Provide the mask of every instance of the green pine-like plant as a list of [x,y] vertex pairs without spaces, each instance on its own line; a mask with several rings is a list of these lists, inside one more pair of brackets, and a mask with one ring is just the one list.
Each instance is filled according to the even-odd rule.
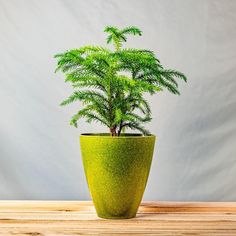
[[138,130],[145,135],[150,134],[143,125],[151,120],[151,110],[148,102],[144,96],[148,93],[152,95],[164,89],[168,90],[174,94],[179,94],[178,85],[175,78],[180,78],[186,82],[188,78],[182,73],[172,69],[165,69],[152,51],[132,48],[122,48],[122,44],[127,41],[127,35],[142,35],[142,31],[136,27],[133,26],[122,29],[112,26],[107,26],[104,31],[108,33],[107,44],[113,43],[114,50],[99,46],[85,46],[78,49],[73,49],[60,54],[55,55],[57,62],[56,72],[59,70],[65,74],[65,82],[69,82],[75,90],[73,94],[61,103],[62,106],[79,101],[85,106],[72,117],[70,124],[77,127],[79,118],[85,118],[87,122],[99,122],[109,128],[109,131],[112,136],[120,136],[121,132],[128,128],[134,130]]

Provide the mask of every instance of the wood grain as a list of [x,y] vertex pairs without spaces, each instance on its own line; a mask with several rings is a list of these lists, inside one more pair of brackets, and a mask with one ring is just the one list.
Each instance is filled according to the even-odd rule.
[[125,220],[109,220],[101,219],[96,216],[93,204],[89,201],[0,201],[0,235],[93,235],[168,235],[174,235],[178,236],[183,235],[215,235],[220,236],[229,235],[236,236],[236,203],[231,203],[197,202],[143,202],[140,207],[136,218]]

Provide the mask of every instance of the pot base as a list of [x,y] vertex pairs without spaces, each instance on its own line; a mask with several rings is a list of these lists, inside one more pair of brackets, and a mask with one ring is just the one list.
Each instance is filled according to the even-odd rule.
[[135,218],[136,217],[136,213],[135,215],[127,216],[119,216],[105,215],[101,215],[97,213],[97,215],[99,218],[108,219],[118,219],[116,220],[121,219],[128,219]]

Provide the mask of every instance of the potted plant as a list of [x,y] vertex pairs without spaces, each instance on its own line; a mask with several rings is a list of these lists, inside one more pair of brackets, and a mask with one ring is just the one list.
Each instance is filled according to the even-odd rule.
[[[121,43],[126,42],[128,35],[142,35],[141,30],[136,27],[128,27],[121,29],[109,26],[104,31],[108,33],[107,44],[113,43],[114,50],[99,46],[85,46],[78,49],[73,49],[54,56],[58,61],[56,71],[61,70],[65,75],[65,82],[70,83],[75,90],[73,94],[61,103],[62,106],[75,102],[82,102],[83,106],[71,119],[70,124],[77,127],[79,119],[85,118],[87,122],[98,122],[108,128],[109,133],[85,133],[80,135],[80,142],[84,169],[89,189],[98,217],[117,219],[135,217],[145,189],[152,160],[155,141],[155,136],[141,125],[151,121],[151,110],[148,102],[145,98],[145,94],[155,94],[167,88],[172,94],[179,94],[178,85],[175,78],[180,78],[186,82],[187,80],[183,73],[170,69],[165,69],[152,51],[132,48],[123,48]],[[140,133],[126,133],[126,129],[137,130]]]

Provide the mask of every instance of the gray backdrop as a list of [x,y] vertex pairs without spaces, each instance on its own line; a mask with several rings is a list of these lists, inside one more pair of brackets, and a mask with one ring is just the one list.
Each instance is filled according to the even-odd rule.
[[149,98],[153,112],[153,121],[147,126],[158,138],[150,175],[144,198],[146,200],[179,200],[236,201],[236,52],[236,1],[222,0],[156,0],[98,0],[0,0],[0,187],[0,199],[90,199],[83,170],[78,139],[79,134],[83,132],[99,132],[107,130],[97,124],[89,125],[81,121],[78,130],[68,125],[71,115],[81,106],[77,104],[66,107],[59,107],[59,103],[71,93],[71,88],[64,83],[62,74],[55,75],[54,71],[56,63],[52,56],[56,53],[88,44],[105,44],[104,26],[113,25],[121,27],[135,25],[143,29],[143,38],[130,38],[128,46],[144,48],[154,50],[164,66],[178,69],[186,74],[189,80],[188,84],[180,83],[181,96],[175,96],[165,92]]

